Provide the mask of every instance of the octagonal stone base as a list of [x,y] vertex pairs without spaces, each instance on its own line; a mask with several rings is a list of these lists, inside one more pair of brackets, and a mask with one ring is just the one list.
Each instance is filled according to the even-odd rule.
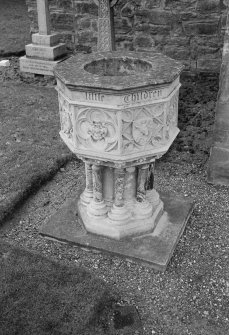
[[[102,212],[100,216],[91,215],[88,212],[88,206],[80,199],[78,203],[78,210],[85,227],[88,232],[108,237],[119,240],[127,237],[139,235],[152,232],[163,213],[163,202],[161,201],[157,192],[153,189],[154,197],[151,197],[150,201],[146,203],[138,203],[137,201],[133,201],[125,203],[125,207],[115,207],[111,208],[108,213]],[[149,191],[147,195],[149,197],[152,191]],[[154,202],[156,197],[156,203]]]

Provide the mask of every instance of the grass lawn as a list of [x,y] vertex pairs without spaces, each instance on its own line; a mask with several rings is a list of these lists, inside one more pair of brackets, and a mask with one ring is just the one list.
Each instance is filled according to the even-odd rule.
[[51,178],[62,165],[73,157],[69,150],[61,140],[58,133],[59,129],[58,103],[57,94],[53,88],[34,86],[23,84],[2,83],[0,86],[0,132],[1,136],[0,149],[0,223],[7,215],[11,214],[15,207],[22,202],[25,198],[39,187],[42,183]]
[[41,256],[19,248],[14,247],[7,243],[0,241],[0,266],[1,270],[0,281],[0,334],[9,335],[35,335],[60,334],[64,335],[73,334],[91,335],[98,334],[110,334],[109,330],[109,321],[112,315],[112,309],[119,296],[106,284],[102,280],[96,279],[93,275],[82,268],[76,267],[69,267],[61,265]]
[[31,39],[30,34],[30,21],[28,15],[28,9],[26,5],[26,0],[0,0],[0,56],[6,56],[12,54],[17,54],[22,53],[25,49],[26,44],[30,43]]

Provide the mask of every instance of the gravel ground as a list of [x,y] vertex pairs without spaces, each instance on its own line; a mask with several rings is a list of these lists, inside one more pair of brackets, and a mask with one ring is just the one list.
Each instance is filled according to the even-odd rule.
[[157,272],[152,269],[125,260],[121,258],[97,253],[43,238],[39,234],[39,226],[63,204],[66,199],[79,193],[83,188],[83,166],[79,161],[71,162],[56,175],[53,180],[42,187],[38,193],[33,195],[15,214],[13,218],[1,228],[0,237],[5,240],[38,252],[61,263],[82,266],[115,287],[120,291],[124,303],[135,305],[138,309],[143,323],[145,334],[181,335],[185,334],[198,335],[224,335],[228,334],[229,324],[229,259],[228,246],[229,228],[228,224],[229,208],[229,195],[227,187],[207,185],[205,166],[200,170],[196,164],[180,163],[171,163],[164,160],[157,163],[156,170],[156,188],[160,190],[177,193],[193,197],[195,204],[194,211],[165,273]]

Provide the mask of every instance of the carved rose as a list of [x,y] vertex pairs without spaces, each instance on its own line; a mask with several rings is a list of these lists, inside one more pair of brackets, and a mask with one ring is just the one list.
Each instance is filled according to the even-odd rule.
[[108,132],[108,130],[104,123],[97,121],[93,121],[91,125],[88,130],[88,134],[90,135],[92,139],[96,141],[100,141],[104,139],[106,136]]

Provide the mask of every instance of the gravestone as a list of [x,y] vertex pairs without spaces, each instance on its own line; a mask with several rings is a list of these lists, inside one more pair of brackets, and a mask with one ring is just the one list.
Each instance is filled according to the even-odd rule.
[[64,43],[59,43],[60,39],[60,34],[56,33],[51,33],[51,27],[49,11],[48,4],[48,0],[37,0],[37,6],[38,20],[39,32],[32,35],[32,43],[27,45],[26,46],[26,56],[20,57],[20,72],[27,72],[36,74],[49,75],[53,76],[53,70],[56,64],[66,59],[66,47]]
[[220,75],[220,80],[219,89],[216,107],[216,112],[214,128],[214,142],[211,151],[208,169],[208,181],[214,184],[229,185],[229,14],[228,14],[225,34],[221,68]]

